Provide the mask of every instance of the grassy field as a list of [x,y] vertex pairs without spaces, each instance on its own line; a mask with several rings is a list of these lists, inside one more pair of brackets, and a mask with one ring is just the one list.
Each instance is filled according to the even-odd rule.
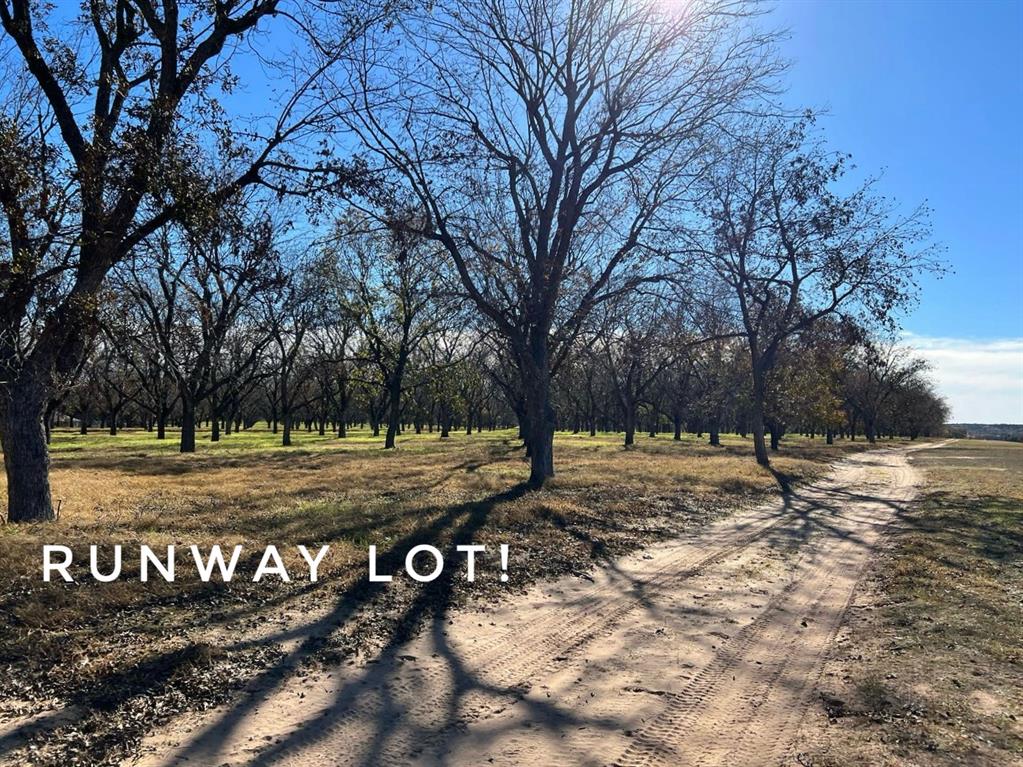
[[868,587],[853,606],[849,635],[825,674],[823,703],[831,722],[823,727],[822,743],[802,756],[802,764],[822,766],[869,765],[1006,765],[1023,763],[1023,444],[960,440],[939,448],[916,453],[912,463],[925,473],[924,492],[900,516],[889,550],[877,563]]
[[[523,492],[528,467],[513,431],[454,436],[445,442],[430,434],[402,436],[397,451],[381,450],[382,439],[357,431],[344,440],[299,432],[291,449],[278,447],[279,436],[256,430],[201,443],[195,455],[179,455],[174,433],[161,443],[150,433],[127,430],[116,436],[57,431],[53,441],[52,486],[61,517],[55,525],[0,527],[0,722],[34,714],[39,721],[0,735],[0,752],[17,764],[98,764],[114,762],[130,752],[143,733],[178,710],[216,705],[254,673],[280,659],[285,647],[299,645],[306,662],[340,658],[407,637],[427,615],[467,599],[489,600],[541,578],[585,570],[596,561],[676,533],[778,491],[777,477],[754,464],[750,440],[727,435],[718,449],[691,435],[676,443],[670,436],[640,437],[635,449],[623,450],[620,435],[557,435],[558,477],[542,493]],[[510,584],[499,583],[494,567],[481,563],[476,583],[467,585],[456,567],[426,587],[400,577],[384,588],[366,581],[367,545],[377,545],[383,572],[396,572],[412,544],[431,543],[444,550],[469,542],[511,545]],[[177,583],[138,582],[138,544],[155,546],[245,545],[238,577],[229,584],[200,582],[191,569],[179,572]],[[292,545],[332,545],[316,585],[303,580],[250,582],[255,560],[269,542],[279,546],[289,567],[301,562]],[[845,451],[865,449],[863,442],[834,444],[794,437],[784,440],[774,468],[797,482],[817,475]],[[41,545],[64,544],[75,550],[75,583],[41,582]],[[125,546],[123,578],[103,585],[86,577],[90,544],[97,544],[106,570],[115,542]]]

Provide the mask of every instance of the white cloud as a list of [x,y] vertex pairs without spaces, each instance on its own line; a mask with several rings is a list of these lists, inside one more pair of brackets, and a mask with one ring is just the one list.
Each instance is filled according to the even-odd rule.
[[930,362],[937,389],[947,400],[952,410],[951,421],[962,423],[1023,423],[1023,338],[980,340],[924,336],[906,332],[903,336],[905,343]]

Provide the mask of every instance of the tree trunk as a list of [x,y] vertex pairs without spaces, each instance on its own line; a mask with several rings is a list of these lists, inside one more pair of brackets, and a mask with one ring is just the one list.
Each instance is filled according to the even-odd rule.
[[764,403],[766,392],[765,373],[754,364],[753,369],[753,377],[751,417],[751,428],[753,435],[756,460],[759,465],[768,466],[770,461],[765,439],[765,428]]
[[0,444],[3,448],[7,485],[7,519],[11,523],[49,521],[54,519],[48,474],[49,460],[43,421],[45,396],[42,383],[17,380],[9,385],[6,400],[0,408]]
[[719,420],[716,417],[711,423],[709,431],[709,444],[712,446],[720,446]]
[[624,432],[625,430],[624,443],[625,447],[629,447],[635,444],[635,417],[631,412],[626,412],[624,419]]
[[529,455],[529,420],[526,408],[525,398],[520,396],[510,403],[517,419],[518,425],[518,431],[517,438],[523,441],[527,451],[526,454]]
[[[400,428],[398,421],[400,417],[398,410],[398,405],[392,401],[392,407],[388,419],[387,427],[385,435],[385,440],[384,449],[392,449],[396,447],[396,436],[398,435]],[[378,436],[378,431],[375,431],[374,436]]]
[[547,480],[555,475],[553,460],[553,441],[556,424],[556,416],[551,400],[550,381],[547,356],[546,337],[534,343],[528,358],[520,369],[523,374],[523,389],[526,393],[525,402],[526,437],[530,461],[529,486],[540,489]]
[[290,412],[285,411],[282,415],[283,434],[282,439],[282,446],[292,446],[291,434],[292,430],[292,418]]
[[553,454],[554,422],[554,410],[548,403],[548,412],[534,435],[530,460],[530,473],[529,484],[536,489],[542,487],[546,480],[554,476]]
[[520,419],[519,426],[519,437],[523,442],[525,448],[524,453],[525,457],[531,458],[533,446],[528,416],[524,416]]
[[157,440],[164,440],[166,437],[166,424],[168,412],[166,407],[161,406],[161,407],[157,416]]
[[195,453],[195,429],[196,427],[194,402],[182,395],[182,422],[181,426],[180,453]]
[[553,408],[549,400],[549,390],[545,391],[541,384],[532,404],[535,409],[535,416],[530,418],[529,448],[530,468],[529,485],[535,488],[541,488],[546,480],[554,476],[553,457],[553,440],[555,425]]
[[396,436],[400,433],[401,421],[401,391],[404,374],[405,361],[403,353],[397,361],[391,378],[388,382],[388,421],[384,449],[392,449],[396,447]]

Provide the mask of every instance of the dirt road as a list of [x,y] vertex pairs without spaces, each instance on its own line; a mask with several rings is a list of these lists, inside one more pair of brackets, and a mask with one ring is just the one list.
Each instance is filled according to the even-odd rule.
[[144,743],[143,765],[490,765],[761,765],[794,763],[798,745],[794,741],[822,662],[885,525],[915,491],[916,475],[901,450],[876,450],[840,462],[829,477],[768,505],[718,522],[689,537],[646,549],[596,573],[593,580],[572,577],[541,586],[486,613],[462,613],[431,623],[418,638],[369,662],[292,676],[227,708],[179,720]]

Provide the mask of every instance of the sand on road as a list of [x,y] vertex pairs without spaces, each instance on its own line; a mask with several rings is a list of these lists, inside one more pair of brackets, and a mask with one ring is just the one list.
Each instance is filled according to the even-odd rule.
[[146,740],[138,763],[145,765],[457,765],[759,765],[796,763],[798,730],[828,649],[884,530],[914,493],[918,479],[903,449],[878,449],[845,459],[824,479],[792,491],[782,499],[720,520],[686,537],[647,548],[596,571],[591,579],[573,576],[541,585],[486,612],[460,612],[430,621],[418,637],[367,662],[293,674],[212,712],[181,716]]

